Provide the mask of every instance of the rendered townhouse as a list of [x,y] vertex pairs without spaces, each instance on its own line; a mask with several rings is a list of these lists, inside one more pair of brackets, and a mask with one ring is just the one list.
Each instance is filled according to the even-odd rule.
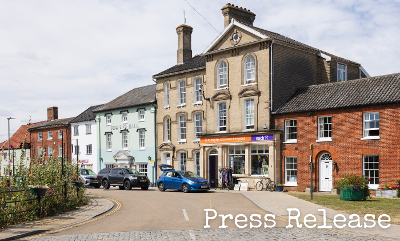
[[72,153],[72,159],[76,161],[77,153],[79,162],[81,164],[81,168],[88,168],[97,171],[98,169],[98,161],[97,154],[98,156],[97,148],[98,136],[96,118],[96,114],[92,111],[102,105],[95,105],[97,106],[92,106],[87,109],[79,115],[70,121],[71,128],[70,133],[71,133]]
[[274,127],[283,131],[282,140],[281,174],[284,179],[285,189],[303,191],[306,187],[310,186],[311,174],[309,166],[311,151],[309,145],[313,145],[312,161],[313,165],[313,187],[318,191],[331,191],[335,180],[339,180],[345,173],[352,173],[358,175],[364,175],[370,179],[369,189],[377,189],[379,185],[395,185],[395,180],[400,180],[400,128],[399,124],[400,108],[400,73],[343,82],[311,86],[297,89],[285,103],[278,108],[274,114]]
[[[0,159],[1,167],[0,172],[0,176],[5,175],[10,175],[12,171],[12,162],[11,162],[7,162],[10,160],[14,162],[14,166],[21,163],[26,166],[29,165],[30,157],[30,147],[31,149],[30,140],[30,133],[31,132],[27,131],[28,125],[22,125],[10,138],[10,159],[8,153],[8,140],[4,141],[5,142],[0,143],[0,152],[1,150]],[[28,127],[34,127],[45,122],[43,120],[42,122],[32,123]],[[6,169],[10,163],[11,169],[6,171]]]
[[191,44],[192,27],[183,24],[175,28],[178,36],[177,64],[153,76],[157,84],[157,101],[158,163],[172,164],[176,169],[190,170],[208,179],[212,187],[218,186],[218,173],[221,168],[232,169],[234,182],[248,182],[250,189],[263,176],[267,176],[279,184],[284,180],[281,159],[282,128],[275,128],[271,114],[298,88],[307,86],[361,78],[369,76],[359,63],[344,59],[304,44],[279,34],[253,26],[255,14],[247,9],[228,4],[221,9],[224,19],[224,29],[208,47],[199,55],[192,57]]
[[33,159],[39,158],[43,160],[47,160],[47,158],[51,156],[60,158],[63,157],[68,160],[71,160],[71,130],[69,122],[75,117],[60,119],[58,119],[58,107],[48,107],[47,110],[47,122],[37,125],[29,129],[30,133],[30,139],[31,147],[30,158]]
[[133,168],[149,177],[152,186],[158,180],[155,174],[156,166],[155,162],[156,158],[156,132],[155,128],[156,114],[156,84],[147,86],[136,88],[124,94],[94,110],[96,117],[98,137],[98,168],[97,172],[103,168],[111,168],[116,167]]

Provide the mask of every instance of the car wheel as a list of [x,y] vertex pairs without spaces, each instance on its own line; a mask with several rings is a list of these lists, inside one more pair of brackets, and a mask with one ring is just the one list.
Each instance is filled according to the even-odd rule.
[[96,188],[100,188],[101,185],[99,184],[95,184],[94,187]]
[[103,184],[103,189],[109,189],[110,187],[109,181],[105,179],[104,181],[103,179],[102,186]]
[[129,180],[125,180],[124,185],[124,189],[127,190],[131,190],[132,186],[131,188],[131,184]]
[[182,190],[184,193],[188,193],[189,192],[189,188],[187,184],[183,184],[182,186]]
[[142,190],[148,190],[148,186],[144,186],[146,187],[141,187]]
[[162,183],[159,183],[158,188],[160,191],[165,191],[165,188],[164,183],[160,182]]

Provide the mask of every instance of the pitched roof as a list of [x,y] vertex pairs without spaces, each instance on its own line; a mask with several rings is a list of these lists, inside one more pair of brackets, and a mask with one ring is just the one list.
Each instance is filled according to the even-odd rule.
[[156,102],[156,85],[154,84],[137,88],[133,89],[130,91],[105,104],[94,110],[93,111],[93,112],[97,112],[116,109],[130,107],[147,104],[154,103]]
[[[27,129],[27,125],[21,125],[19,129],[10,137],[10,146],[12,146],[15,148],[20,148],[20,147],[24,140]],[[1,143],[0,144],[0,149],[7,148],[8,148],[8,140],[5,141]],[[32,123],[29,125],[30,127],[31,128],[35,126],[37,126],[45,122],[46,121],[41,121],[43,122]],[[29,143],[30,139],[30,133],[28,130],[25,143]]]
[[302,112],[350,107],[379,104],[394,103],[400,103],[400,73],[396,73],[394,74],[346,81],[326,84],[316,85],[311,86],[298,89],[276,110],[275,114],[285,113]]
[[153,78],[160,76],[177,72],[185,71],[185,70],[201,68],[205,68],[206,64],[206,57],[197,55],[192,58],[181,64],[178,64],[163,71],[153,76]]
[[42,124],[36,126],[32,128],[29,129],[31,130],[40,129],[44,128],[57,126],[64,125],[68,125],[72,119],[76,118],[75,117],[71,117],[69,118],[59,119],[48,121]]
[[94,105],[96,106],[92,106],[87,109],[72,120],[71,119],[70,123],[74,123],[88,121],[95,120],[96,116],[96,115],[93,111],[97,108],[101,107],[103,105]]

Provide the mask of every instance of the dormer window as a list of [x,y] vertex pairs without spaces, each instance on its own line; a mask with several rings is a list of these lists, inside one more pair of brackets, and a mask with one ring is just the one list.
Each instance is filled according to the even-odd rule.
[[343,81],[347,81],[347,66],[343,64],[339,64],[338,62],[337,67],[337,81],[339,82]]
[[227,87],[227,65],[225,61],[221,61],[223,62],[219,63],[217,71],[218,71],[218,89],[225,88]]

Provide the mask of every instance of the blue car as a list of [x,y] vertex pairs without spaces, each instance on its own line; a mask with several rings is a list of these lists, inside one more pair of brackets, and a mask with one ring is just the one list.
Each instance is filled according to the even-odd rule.
[[164,191],[167,189],[176,189],[181,190],[185,193],[192,191],[199,191],[201,190],[206,191],[210,190],[210,186],[209,182],[205,179],[192,172],[188,171],[178,171],[169,169],[165,170],[158,180],[157,185],[160,191]]

